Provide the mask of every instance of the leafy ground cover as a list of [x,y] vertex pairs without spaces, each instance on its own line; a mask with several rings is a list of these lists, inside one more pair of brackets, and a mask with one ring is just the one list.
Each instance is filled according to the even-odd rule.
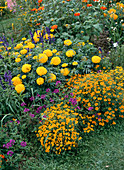
[[7,8],[7,3],[3,0],[1,10],[1,16],[0,57],[0,103],[1,133],[1,169],[49,169],[113,169],[122,169],[124,161],[123,158],[123,128],[124,108],[123,104],[124,100],[123,96],[124,88],[123,80],[124,74],[124,67],[123,62],[124,58],[123,51],[124,53],[123,37],[124,25],[123,21],[124,5],[121,1],[117,2],[113,1],[109,2],[107,1],[103,2],[95,0],[91,1],[84,0],[80,1],[76,0],[56,1],[49,0],[47,4],[45,0],[31,1],[18,1],[11,7]]

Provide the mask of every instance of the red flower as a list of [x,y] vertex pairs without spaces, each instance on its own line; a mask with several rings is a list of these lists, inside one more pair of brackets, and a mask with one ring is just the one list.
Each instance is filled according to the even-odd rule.
[[34,8],[32,9],[30,10],[32,11],[36,11],[38,9]]
[[91,4],[87,4],[87,7],[91,7],[93,5]]
[[58,25],[54,25],[50,27],[52,28],[50,29],[57,29]]
[[44,5],[43,7],[39,7],[38,10],[44,10]]
[[79,13],[75,13],[74,16],[79,16],[81,14]]
[[43,0],[38,0],[38,3],[41,3],[42,1]]
[[106,10],[107,8],[103,6],[99,8],[103,9],[101,10]]

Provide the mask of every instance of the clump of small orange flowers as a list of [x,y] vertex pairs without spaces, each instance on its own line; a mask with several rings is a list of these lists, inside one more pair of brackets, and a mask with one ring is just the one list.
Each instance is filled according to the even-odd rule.
[[[102,72],[96,74],[92,73],[93,74],[88,74],[83,77],[81,75],[73,76],[67,84],[68,84],[68,88],[72,89],[73,87],[74,91],[73,94],[81,104],[81,106],[85,108],[86,109],[84,114],[87,115],[91,114],[91,120],[97,122],[94,124],[104,126],[106,122],[107,123],[114,124],[113,121],[120,117],[123,117],[124,112],[123,101],[124,103],[123,96],[124,90],[123,85],[122,78],[124,75],[124,71],[122,67],[117,67],[116,69],[106,73]],[[82,116],[81,116],[82,119],[86,117]],[[92,124],[90,123],[89,127]],[[120,79],[118,78],[121,77]]]
[[76,130],[76,126],[78,123],[78,119],[77,117],[78,113],[71,109],[68,105],[62,102],[58,104],[57,105],[57,106],[54,105],[49,108],[46,109],[41,115],[43,122],[41,126],[39,128],[37,133],[37,137],[39,137],[41,144],[45,151],[46,152],[54,152],[57,154],[61,154],[63,151],[70,150],[73,148],[77,147],[79,139],[80,141],[81,139],[81,138]]

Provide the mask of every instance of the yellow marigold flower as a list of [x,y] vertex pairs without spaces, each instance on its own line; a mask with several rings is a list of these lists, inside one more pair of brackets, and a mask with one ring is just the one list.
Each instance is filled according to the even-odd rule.
[[13,85],[15,86],[19,84],[22,84],[22,80],[17,76],[13,78],[12,81]]
[[37,59],[39,57],[35,56],[34,55],[33,59]]
[[48,59],[47,55],[42,53],[43,54],[39,54],[39,62],[41,63],[45,63],[49,60]]
[[35,43],[39,42],[39,40],[41,39],[37,38],[37,36],[34,36],[33,38],[35,42]]
[[27,44],[29,49],[32,49],[36,46],[32,43],[30,42]]
[[115,21],[118,17],[118,15],[114,14],[112,14],[111,13],[110,18],[113,18]]
[[92,58],[92,62],[95,63],[99,63],[101,60],[102,59],[98,56],[93,56]]
[[52,32],[54,32],[54,29],[49,30]]
[[21,39],[24,41],[27,39],[24,37]]
[[103,13],[104,17],[106,17],[108,15],[105,13]]
[[19,49],[23,47],[24,46],[20,43],[21,44],[17,44],[16,47],[14,47],[15,50]]
[[31,65],[29,64],[24,64],[22,67],[22,72],[26,73],[30,72],[31,69]]
[[24,49],[20,51],[20,54],[24,55],[25,53],[26,55],[27,51],[28,50]]
[[26,77],[26,75],[22,75],[22,79],[25,79]]
[[110,8],[108,12],[109,14],[116,13],[116,10],[112,8],[111,10]]
[[49,64],[58,65],[61,63],[61,59],[58,57],[54,57],[51,59],[51,63]]
[[68,39],[69,40],[65,40],[64,43],[64,45],[70,46],[72,43],[72,41]]
[[52,73],[49,73],[48,80],[48,82],[51,82],[56,80],[56,75]]
[[37,74],[41,76],[46,74],[47,73],[47,69],[45,67],[41,66],[42,67],[38,67],[36,70]]
[[16,89],[17,93],[20,93],[25,91],[25,86],[23,84],[19,84],[15,86],[15,91]]
[[15,61],[16,62],[20,62],[22,60],[20,58],[16,58]]
[[78,62],[73,62],[72,65],[78,65]]
[[44,84],[44,79],[40,77],[40,79],[39,77],[36,81],[38,85],[40,85]]
[[20,55],[17,56],[18,58],[22,56],[23,55],[18,54]]
[[67,67],[69,65],[67,63],[63,63],[62,66],[63,67]]
[[63,68],[65,69],[61,69],[61,74],[65,76],[67,76],[69,73],[70,72],[68,68]]
[[54,49],[53,48],[52,53],[56,53],[57,51],[58,50]]
[[66,52],[66,56],[68,57],[72,57],[77,53],[73,50],[69,50]]
[[51,57],[53,54],[51,50],[47,49],[48,50],[45,50],[44,49],[43,54],[45,54],[49,57]]

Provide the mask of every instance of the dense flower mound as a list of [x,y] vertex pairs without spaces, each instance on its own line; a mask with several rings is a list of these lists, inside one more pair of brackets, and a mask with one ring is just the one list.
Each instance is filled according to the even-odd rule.
[[60,104],[54,105],[49,108],[48,108],[41,114],[43,123],[42,124],[39,128],[37,135],[40,139],[41,144],[45,151],[46,152],[56,152],[54,153],[59,154],[62,152],[67,150],[71,150],[73,148],[77,147],[79,139],[80,141],[81,139],[81,137],[79,137],[79,133],[76,130],[76,126],[78,123],[78,119],[77,117],[78,113],[70,108],[70,106],[61,102]]
[[100,125],[104,126],[106,124],[104,123],[116,124],[115,120],[119,118],[119,117],[124,118],[124,108],[123,104],[124,100],[123,98],[124,88],[122,80],[123,82],[124,70],[120,67],[116,67],[118,68],[107,73],[102,72],[100,73],[94,74],[94,73],[86,75],[82,77],[81,75],[74,76],[70,79],[68,83],[67,83],[69,87],[67,88],[74,88],[74,95],[77,99],[78,103],[82,107],[84,107],[84,116],[80,114],[81,118],[85,120],[87,116],[88,115],[90,115],[91,122],[93,121],[95,125]]

